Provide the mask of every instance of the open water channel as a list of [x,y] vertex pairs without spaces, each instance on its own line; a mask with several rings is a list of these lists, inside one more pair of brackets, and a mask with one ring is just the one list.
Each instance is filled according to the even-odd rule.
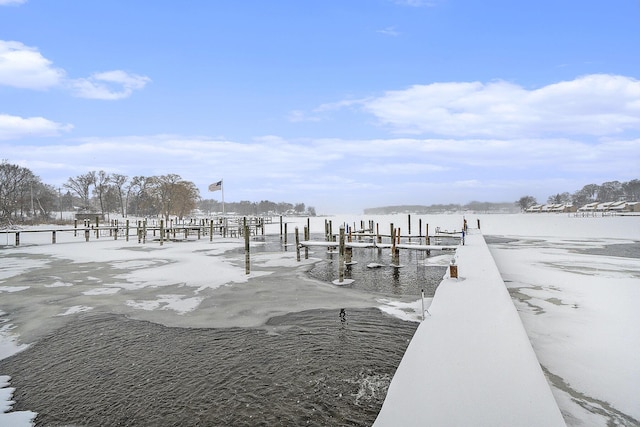
[[[12,376],[11,386],[16,388],[14,410],[37,411],[36,426],[131,426],[135,425],[152,426],[280,426],[303,425],[326,426],[370,426],[376,418],[393,375],[418,324],[402,321],[374,308],[345,308],[341,310],[315,309],[272,317],[262,327],[192,328],[169,327],[116,314],[83,313],[23,351],[0,362],[0,373]],[[382,296],[403,296],[418,299],[422,288],[430,297],[443,276],[448,261],[439,251],[430,257],[418,252],[402,252],[402,268],[389,267],[390,255],[376,249],[356,249],[353,257],[356,262],[346,274],[354,280],[350,288]],[[314,256],[322,259],[307,273],[313,278],[329,282],[336,279],[337,255],[315,249]],[[283,251],[278,237],[265,237],[265,244],[255,251]],[[369,263],[383,264],[378,268],[366,268]]]

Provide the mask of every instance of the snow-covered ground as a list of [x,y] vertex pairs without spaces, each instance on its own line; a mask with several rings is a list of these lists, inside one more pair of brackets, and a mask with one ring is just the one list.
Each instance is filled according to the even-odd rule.
[[[514,242],[491,245],[491,250],[499,270],[511,293],[538,358],[546,373],[567,424],[577,426],[640,425],[640,312],[637,308],[640,297],[640,260],[636,249],[640,238],[640,217],[570,218],[563,215],[523,215],[507,227],[486,218],[485,233],[518,239]],[[608,245],[629,244],[635,242],[636,246],[635,258],[602,254],[598,249]],[[539,227],[528,227],[522,220],[530,221]]]
[[[243,255],[223,256],[226,251],[244,247],[240,239],[204,238],[183,243],[129,242],[105,238],[87,243],[70,233],[59,233],[54,246],[48,233],[21,235],[21,247],[13,247],[13,236],[0,236],[0,358],[8,357],[83,311],[119,313],[168,325],[194,327],[261,325],[272,315],[315,308],[364,307],[377,306],[404,319],[419,320],[420,302],[376,297],[352,290],[304,279],[301,270],[317,259],[296,263],[294,250],[273,254],[252,253],[252,274],[245,275]],[[471,228],[479,218],[483,234],[513,238],[517,243],[490,245],[497,266],[510,291],[537,356],[547,373],[555,397],[568,425],[605,425],[611,418],[630,425],[640,419],[640,365],[636,356],[640,353],[640,312],[632,307],[640,296],[640,263],[635,259],[578,253],[573,249],[640,241],[640,217],[575,218],[560,214],[524,215],[465,215]],[[331,219],[335,233],[342,222],[359,227],[361,220],[378,222],[381,230],[388,230],[390,221],[407,233],[407,215],[311,218],[311,232],[323,233],[325,219]],[[461,230],[463,215],[412,216],[412,235],[418,235],[418,219],[430,229]],[[0,425],[30,425],[34,413],[6,412],[12,404],[2,403],[0,407]],[[10,379],[0,376],[0,402],[11,401]],[[289,233],[306,225],[306,218],[287,218]],[[278,233],[278,225],[270,225],[266,232]],[[252,279],[253,287],[242,286]]]

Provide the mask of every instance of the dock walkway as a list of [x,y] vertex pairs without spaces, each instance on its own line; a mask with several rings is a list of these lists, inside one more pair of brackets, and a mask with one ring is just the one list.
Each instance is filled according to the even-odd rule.
[[455,259],[458,269],[458,279],[445,277],[437,289],[425,319],[418,328],[391,382],[386,399],[375,423],[374,427],[397,426],[545,426],[565,426],[565,423],[508,292],[480,231],[469,230],[465,245],[458,247]]

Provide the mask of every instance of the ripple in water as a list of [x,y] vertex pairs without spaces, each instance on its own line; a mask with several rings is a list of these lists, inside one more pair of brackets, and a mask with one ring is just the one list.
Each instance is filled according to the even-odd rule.
[[185,426],[195,425],[272,426],[312,425],[317,426],[367,426],[372,424],[382,404],[392,377],[417,326],[388,316],[375,309],[347,309],[344,318],[334,311],[314,310],[272,318],[264,329],[231,328],[225,329],[195,329],[173,328],[114,315],[90,315],[82,316],[26,350],[0,362],[0,371],[12,376],[11,385],[16,388],[14,409],[37,411],[36,425]]

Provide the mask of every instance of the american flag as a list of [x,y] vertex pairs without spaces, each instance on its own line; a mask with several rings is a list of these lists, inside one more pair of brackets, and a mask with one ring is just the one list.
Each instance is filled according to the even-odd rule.
[[209,185],[208,190],[208,191],[213,192],[217,191],[222,190],[222,186],[223,182],[222,180],[215,183]]

